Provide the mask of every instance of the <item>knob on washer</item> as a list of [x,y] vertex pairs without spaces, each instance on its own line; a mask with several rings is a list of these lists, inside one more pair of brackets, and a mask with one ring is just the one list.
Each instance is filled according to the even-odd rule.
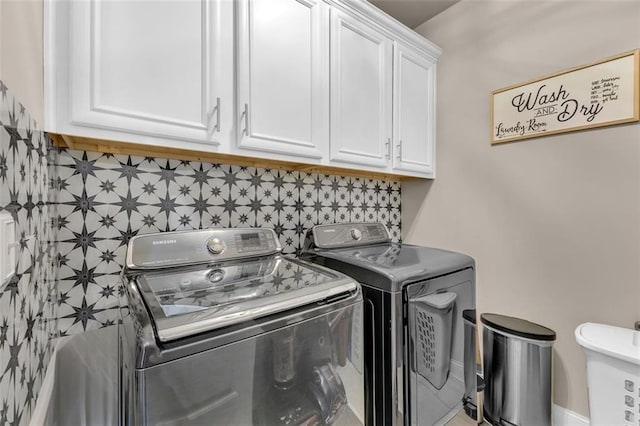
[[207,248],[210,253],[215,255],[220,254],[224,251],[226,247],[225,242],[218,238],[212,238],[208,240],[206,244]]
[[219,282],[223,279],[225,275],[224,271],[220,269],[215,269],[217,270],[213,270],[208,274],[208,278],[210,282],[215,284]]
[[352,228],[354,229],[351,229],[351,237],[355,240],[357,241],[361,239],[362,237],[362,232],[356,228]]

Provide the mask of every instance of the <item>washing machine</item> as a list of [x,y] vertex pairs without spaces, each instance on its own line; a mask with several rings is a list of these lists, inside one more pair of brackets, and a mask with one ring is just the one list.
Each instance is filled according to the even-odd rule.
[[120,304],[121,319],[119,327],[119,423],[126,425],[363,425],[364,407],[361,316],[362,296],[359,283],[341,273],[281,255],[281,248],[273,229],[213,229],[153,234],[133,237],[128,245],[125,268],[122,275],[124,289]]
[[[353,277],[362,285],[364,301],[364,319],[365,419],[367,425],[413,425],[428,426],[445,424],[476,399],[475,357],[465,364],[465,351],[475,353],[475,335],[465,341],[463,311],[475,308],[475,264],[472,258],[463,254],[432,248],[391,242],[388,231],[382,223],[342,223],[316,226],[307,233],[302,258]],[[465,369],[472,372],[473,382],[465,384]]]

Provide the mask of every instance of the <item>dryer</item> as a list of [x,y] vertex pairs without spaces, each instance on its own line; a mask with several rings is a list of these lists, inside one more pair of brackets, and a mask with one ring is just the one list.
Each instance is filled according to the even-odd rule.
[[[363,291],[364,309],[365,418],[368,425],[414,425],[427,426],[445,424],[465,407],[470,412],[470,406],[475,400],[475,359],[464,366],[464,348],[475,353],[475,337],[465,342],[462,311],[475,308],[475,264],[472,258],[463,254],[432,248],[392,242],[385,226],[380,223],[343,223],[316,226],[307,233],[302,258],[348,275],[360,282]],[[473,384],[465,383],[465,369],[472,372]]]

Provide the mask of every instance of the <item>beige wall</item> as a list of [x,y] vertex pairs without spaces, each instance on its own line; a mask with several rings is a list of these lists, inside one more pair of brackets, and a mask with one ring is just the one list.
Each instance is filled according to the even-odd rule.
[[437,180],[403,184],[403,232],[405,241],[457,250],[472,255],[477,261],[477,304],[480,312],[495,312],[521,317],[546,325],[557,331],[554,390],[556,403],[582,414],[588,413],[584,356],[572,335],[577,324],[588,321],[631,327],[640,317],[640,124],[631,124],[494,146],[489,145],[489,94],[493,90],[640,47],[640,1],[492,1],[464,0],[417,29],[445,50],[437,69]]
[[44,115],[43,108],[43,0],[0,0],[0,79],[4,81],[11,91],[23,104],[27,110],[37,122],[42,127]]

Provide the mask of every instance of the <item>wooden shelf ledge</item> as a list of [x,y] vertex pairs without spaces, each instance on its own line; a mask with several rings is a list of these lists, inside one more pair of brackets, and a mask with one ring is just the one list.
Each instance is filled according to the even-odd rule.
[[348,176],[371,179],[377,179],[393,181],[399,181],[422,180],[422,178],[383,172],[370,171],[324,165],[310,164],[297,162],[204,151],[166,147],[135,143],[98,139],[55,133],[48,133],[55,146],[72,149],[104,153],[153,157],[220,164],[227,164],[259,168],[276,169],[331,175]]

